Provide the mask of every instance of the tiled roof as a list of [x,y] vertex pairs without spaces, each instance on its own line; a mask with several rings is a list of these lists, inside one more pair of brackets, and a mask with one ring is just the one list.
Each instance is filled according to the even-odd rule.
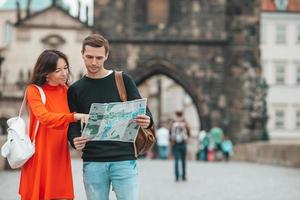
[[300,0],[289,0],[288,9],[290,11],[300,11]]
[[275,5],[274,0],[261,0],[261,9],[264,11],[274,11],[276,10],[276,6]]
[[50,7],[49,5],[49,7],[42,10],[36,12],[30,15],[25,17],[26,18],[22,18],[19,22],[18,20],[15,25],[18,26],[22,26],[24,23],[25,22],[44,13],[53,8],[55,8],[59,10],[65,14],[65,15],[70,17],[74,20],[79,22],[83,25],[88,28],[92,28],[89,25],[83,22],[79,19],[69,14],[69,12],[60,6],[56,4],[54,6],[52,3]]
[[[278,11],[278,9],[276,7],[275,0],[261,0],[261,10],[264,11]],[[288,0],[287,12],[295,12],[295,11],[299,12],[300,10],[300,0]]]

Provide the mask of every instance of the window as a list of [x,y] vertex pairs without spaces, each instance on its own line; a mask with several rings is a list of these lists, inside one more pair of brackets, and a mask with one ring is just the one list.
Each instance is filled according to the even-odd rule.
[[164,25],[167,23],[169,15],[169,0],[149,0],[148,3],[148,24],[155,25]]
[[280,85],[284,85],[285,81],[285,70],[283,64],[277,64],[276,69],[275,80],[275,84]]
[[300,43],[300,24],[299,26],[298,24],[296,33],[297,35],[296,36],[297,38],[296,39],[297,43]]
[[282,110],[278,110],[276,111],[275,112],[275,128],[281,129],[284,128],[284,111]]
[[277,25],[276,28],[276,43],[281,44],[285,43],[286,41],[286,29],[285,25]]
[[47,48],[57,49],[62,45],[66,43],[65,39],[59,35],[55,34],[52,34],[48,35],[41,40],[41,41],[45,46]]
[[264,44],[265,42],[266,44],[266,36],[267,32],[266,34],[267,27],[266,29],[266,24],[262,23],[260,27],[260,43]]
[[275,5],[276,3],[277,10],[282,11],[286,10],[287,9],[288,1],[289,0],[275,0]]
[[11,23],[7,21],[4,26],[4,43],[6,44],[10,43],[12,36],[12,25]]
[[299,109],[296,113],[296,128],[299,129],[300,129],[300,111]]
[[300,63],[298,67],[297,66],[296,77],[296,84],[299,85],[300,85]]

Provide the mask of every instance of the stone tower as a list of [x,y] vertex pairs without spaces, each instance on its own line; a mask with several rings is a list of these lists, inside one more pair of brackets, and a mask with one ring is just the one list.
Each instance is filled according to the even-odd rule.
[[265,102],[265,83],[260,75],[259,50],[259,1],[236,0],[130,0],[95,0],[94,11],[95,30],[101,33],[110,41],[111,49],[109,65],[126,71],[133,76],[138,85],[152,76],[162,74],[167,76],[183,87],[192,99],[200,118],[201,129],[209,129],[215,124],[222,126],[235,142],[244,142],[259,139],[265,126],[266,121]]

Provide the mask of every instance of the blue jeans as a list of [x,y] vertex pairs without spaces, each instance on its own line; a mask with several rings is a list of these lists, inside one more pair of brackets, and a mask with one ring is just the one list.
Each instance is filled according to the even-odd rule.
[[127,161],[105,162],[83,162],[83,177],[87,200],[109,200],[110,185],[112,185],[113,190],[115,193],[118,200],[138,200],[138,177],[137,160],[131,160]]
[[168,157],[168,146],[160,146],[158,147],[159,153],[160,160],[161,159],[167,159]]
[[175,160],[175,176],[176,180],[178,180],[180,176],[179,169],[179,160],[181,160],[181,175],[182,179],[185,179],[186,177],[186,163],[187,145],[185,143],[181,143],[179,144],[174,144],[173,147],[173,152]]

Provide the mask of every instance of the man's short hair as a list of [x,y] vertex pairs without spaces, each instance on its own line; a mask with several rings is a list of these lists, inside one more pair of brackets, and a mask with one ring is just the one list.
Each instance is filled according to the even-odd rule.
[[107,55],[109,51],[109,45],[108,40],[103,37],[102,35],[98,34],[92,34],[90,35],[83,40],[82,45],[82,52],[86,51],[85,50],[85,46],[98,47],[104,47],[105,49],[105,54]]

